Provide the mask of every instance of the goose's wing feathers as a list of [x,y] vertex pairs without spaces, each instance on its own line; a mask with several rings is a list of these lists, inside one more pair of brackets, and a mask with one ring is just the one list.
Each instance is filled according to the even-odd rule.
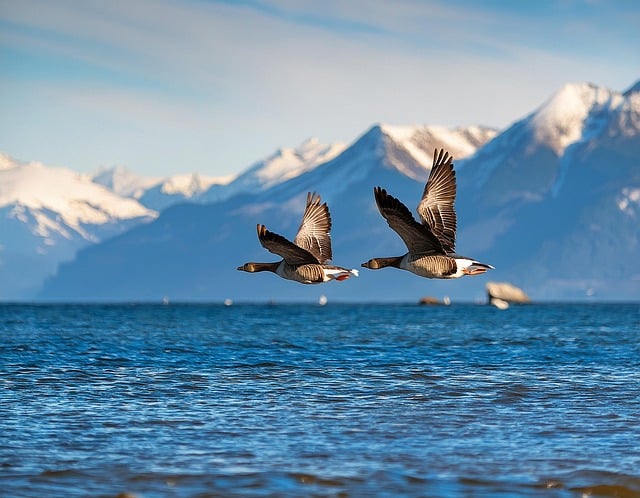
[[443,253],[443,247],[438,239],[430,230],[428,226],[421,224],[416,221],[407,207],[400,201],[386,192],[386,190],[379,187],[374,187],[374,194],[376,203],[381,214],[387,221],[390,227],[402,238],[410,253],[417,255],[422,255],[439,253]]
[[301,224],[294,241],[295,245],[299,246],[313,255],[322,264],[332,259],[332,251],[330,234],[331,226],[331,219],[328,207],[326,203],[321,203],[320,195],[308,193],[306,207]]
[[308,251],[291,242],[281,235],[271,232],[263,225],[257,224],[257,231],[258,237],[262,246],[270,252],[281,256],[287,263],[292,265],[315,264],[319,263],[318,259]]
[[430,175],[424,190],[422,198],[417,208],[418,214],[423,222],[438,239],[446,252],[454,252],[457,224],[457,219],[454,207],[456,192],[456,180],[452,157],[442,149],[439,152],[436,148],[434,152],[434,160]]

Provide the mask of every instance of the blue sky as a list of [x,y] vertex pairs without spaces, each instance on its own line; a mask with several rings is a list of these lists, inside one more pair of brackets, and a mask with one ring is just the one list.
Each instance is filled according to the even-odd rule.
[[295,146],[312,136],[323,142],[351,141],[374,123],[460,125],[484,124],[503,128],[537,108],[564,83],[586,81],[623,91],[640,78],[640,3],[635,0],[489,0],[356,0],[316,1],[294,0],[255,1],[171,0],[0,0],[0,150],[15,158],[91,172],[101,166],[123,165],[143,175],[163,175],[195,171],[213,176],[237,172],[282,146]]

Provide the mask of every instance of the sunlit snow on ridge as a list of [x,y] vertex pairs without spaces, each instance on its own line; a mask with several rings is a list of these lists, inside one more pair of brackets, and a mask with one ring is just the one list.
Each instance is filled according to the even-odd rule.
[[596,108],[613,109],[622,104],[624,98],[622,94],[586,83],[565,85],[548,100],[534,115],[530,123],[535,129],[535,136],[538,141],[548,143],[559,157],[568,146],[583,139],[584,127],[587,116]]

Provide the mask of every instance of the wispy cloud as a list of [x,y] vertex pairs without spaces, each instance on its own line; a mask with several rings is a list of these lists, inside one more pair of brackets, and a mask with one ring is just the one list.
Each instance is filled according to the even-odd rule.
[[[317,2],[280,0],[266,1],[149,0],[127,1],[28,0],[3,2],[0,12],[0,53],[5,69],[0,85],[0,99],[10,118],[0,125],[0,149],[24,158],[65,163],[71,167],[88,169],[111,160],[145,171],[163,173],[196,169],[214,174],[240,169],[278,146],[293,145],[313,134],[326,141],[352,139],[373,122],[506,125],[534,107],[564,82],[587,80],[621,89],[637,80],[640,10],[634,3],[567,0],[535,2],[476,2],[471,0],[374,2],[362,0]],[[126,145],[108,143],[128,132],[138,140]],[[53,115],[66,125],[62,128],[50,119]],[[94,136],[102,124],[104,139]]]

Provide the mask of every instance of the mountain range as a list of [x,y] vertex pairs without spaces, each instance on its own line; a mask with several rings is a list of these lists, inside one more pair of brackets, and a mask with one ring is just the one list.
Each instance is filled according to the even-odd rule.
[[[634,264],[640,254],[640,83],[621,93],[582,82],[565,85],[538,108],[500,132],[481,126],[452,129],[434,126],[404,126],[374,125],[350,144],[322,144],[312,139],[295,148],[281,150],[254,164],[238,176],[218,179],[189,175],[167,179],[143,179],[121,168],[85,176],[35,163],[18,163],[4,155],[0,164],[0,298],[69,301],[159,301],[165,296],[174,301],[310,301],[324,294],[331,301],[416,301],[423,295],[448,295],[454,300],[481,300],[487,280],[507,280],[523,288],[535,300],[576,299],[640,299],[640,272]],[[261,248],[255,233],[257,222],[293,240],[300,222],[307,191],[317,191],[329,204],[333,221],[334,264],[357,268],[369,257],[399,255],[407,251],[377,211],[372,193],[373,186],[382,186],[414,210],[422,192],[436,146],[445,148],[454,155],[458,182],[458,252],[495,265],[491,274],[452,281],[426,280],[398,270],[360,271],[360,277],[318,286],[304,286],[282,280],[271,274],[245,274],[234,269],[245,261],[274,261],[278,258]],[[54,185],[72,177],[93,192],[90,200],[113,196],[106,204],[128,206],[108,211],[105,204],[90,203],[92,209],[105,213],[100,224],[95,217],[70,219],[67,210],[89,211],[83,200],[75,200],[59,211],[59,204],[26,202],[23,197],[36,177],[17,173],[21,169],[50,169]],[[34,261],[44,262],[26,285],[22,266],[35,267]],[[5,179],[14,175],[11,189]],[[27,178],[19,185],[15,177]]]

